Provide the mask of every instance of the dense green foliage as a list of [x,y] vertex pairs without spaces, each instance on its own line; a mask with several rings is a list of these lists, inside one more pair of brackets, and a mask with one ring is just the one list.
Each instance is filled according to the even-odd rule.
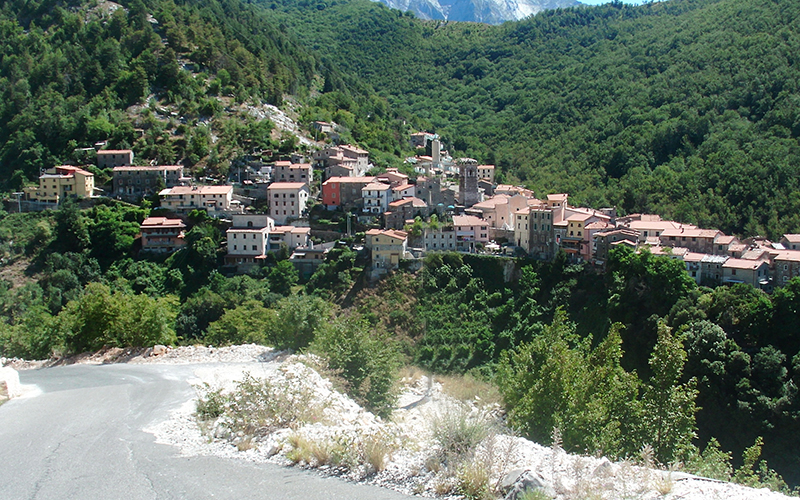
[[327,367],[337,376],[344,380],[346,385],[345,390],[357,401],[378,415],[385,417],[390,416],[395,406],[396,398],[395,383],[400,362],[400,355],[391,338],[383,332],[375,331],[366,323],[354,317],[341,317],[320,326],[311,347],[312,352],[316,352],[327,359]]

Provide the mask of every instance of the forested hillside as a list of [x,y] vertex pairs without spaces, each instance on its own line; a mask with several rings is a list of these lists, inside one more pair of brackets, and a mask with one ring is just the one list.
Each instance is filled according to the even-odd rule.
[[267,4],[304,42],[337,66],[368,81],[406,120],[439,133],[455,151],[498,165],[507,178],[521,180],[540,193],[565,191],[576,201],[598,207],[615,205],[625,212],[652,212],[736,234],[773,236],[800,229],[798,189],[800,118],[797,54],[800,47],[800,5],[790,0],[695,0],[659,2],[635,7],[619,4],[545,12],[525,21],[498,26],[417,21],[366,1],[339,2],[286,0]]

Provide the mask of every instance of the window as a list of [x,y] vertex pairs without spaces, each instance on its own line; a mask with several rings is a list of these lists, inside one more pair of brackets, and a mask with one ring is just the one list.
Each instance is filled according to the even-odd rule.
[[234,250],[237,250],[237,245],[234,245],[233,249],[234,247]]
[[255,251],[257,250],[257,245],[252,245],[252,250]]

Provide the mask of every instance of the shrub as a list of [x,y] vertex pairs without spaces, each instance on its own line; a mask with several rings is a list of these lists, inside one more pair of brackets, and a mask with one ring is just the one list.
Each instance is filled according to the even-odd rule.
[[446,465],[458,464],[473,456],[476,446],[493,432],[493,424],[485,413],[476,410],[472,410],[461,404],[449,408],[443,412],[435,415],[431,422],[433,433],[433,437],[439,448],[439,456]]
[[346,392],[358,402],[378,415],[384,417],[390,414],[396,401],[395,385],[400,359],[399,351],[394,342],[384,333],[372,331],[367,324],[354,317],[345,317],[321,326],[311,347],[312,351],[326,359],[329,369],[333,370],[344,382]]

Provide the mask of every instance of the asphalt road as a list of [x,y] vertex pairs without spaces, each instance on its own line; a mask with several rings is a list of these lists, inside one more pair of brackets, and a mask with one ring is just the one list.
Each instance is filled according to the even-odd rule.
[[168,412],[195,396],[187,381],[196,365],[74,365],[70,366],[20,372],[21,384],[36,384],[43,392],[38,396],[13,400],[0,407],[0,500],[67,499],[96,500],[183,499],[236,499],[317,500],[352,499],[397,500],[411,497],[381,488],[355,484],[297,469],[215,457],[181,457],[176,447],[154,443],[154,436],[141,430],[166,418]]

